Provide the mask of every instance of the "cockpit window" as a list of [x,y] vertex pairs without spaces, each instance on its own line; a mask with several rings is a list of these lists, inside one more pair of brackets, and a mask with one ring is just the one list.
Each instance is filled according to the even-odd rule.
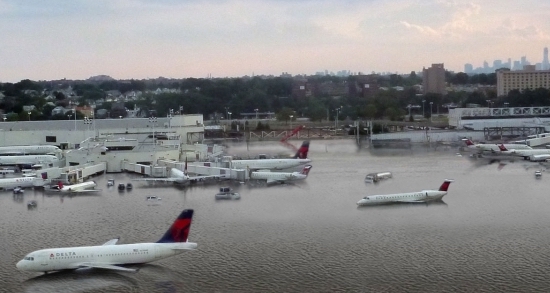
[[34,257],[25,257],[24,260],[33,261],[34,261]]
[[364,197],[363,199],[368,199],[366,200],[370,199],[368,197]]

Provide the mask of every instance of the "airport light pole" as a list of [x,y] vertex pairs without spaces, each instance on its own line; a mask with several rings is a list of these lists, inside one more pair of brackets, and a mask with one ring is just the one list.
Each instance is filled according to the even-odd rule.
[[29,110],[28,115],[28,120],[31,121],[31,113]]
[[339,108],[336,108],[336,112],[335,127],[335,136],[337,133],[338,117],[340,110],[341,112],[342,107],[341,105]]
[[292,115],[289,116],[290,120],[290,128],[292,131],[292,120],[294,116]]
[[432,110],[433,102],[430,102],[430,122],[432,122],[432,117],[433,111]]
[[425,113],[424,106],[425,100],[422,100],[422,111],[423,109],[422,113],[424,115],[422,115],[424,119],[425,117]]
[[229,119],[230,123],[231,121],[231,116],[232,112],[227,112]]
[[259,109],[257,107],[254,111],[256,112],[256,120],[258,120],[258,113]]
[[89,137],[87,137],[89,131],[90,125],[93,121],[86,116],[84,119],[84,123],[86,126],[86,135],[85,133],[87,144],[87,154],[89,154]]
[[154,149],[156,148],[155,133],[155,125],[157,121],[157,118],[153,116],[149,117],[149,123],[153,124],[152,125],[153,133],[153,145]]

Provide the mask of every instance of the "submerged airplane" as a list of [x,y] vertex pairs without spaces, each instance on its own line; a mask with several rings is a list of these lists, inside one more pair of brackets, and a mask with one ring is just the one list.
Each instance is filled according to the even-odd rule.
[[404,193],[381,195],[375,195],[367,196],[357,202],[357,205],[361,206],[382,204],[399,203],[412,203],[427,202],[441,200],[444,195],[446,195],[450,184],[454,180],[450,179],[445,179],[445,180],[438,190],[424,190],[417,192]]
[[49,167],[53,166],[57,167],[59,164],[59,158],[53,155],[23,155],[21,156],[0,156],[0,165],[28,165],[45,164]]
[[[463,139],[464,143],[465,142],[468,149],[478,151],[480,152],[487,151],[497,152],[500,151],[499,145],[495,144],[475,144],[469,139]],[[504,144],[506,148],[513,149],[519,149],[526,150],[533,149],[529,146],[524,144]]]
[[311,165],[306,165],[301,172],[279,172],[259,171],[250,173],[250,179],[259,180],[266,180],[267,184],[280,183],[285,183],[291,181],[299,180],[303,180],[307,178],[308,174],[312,167]]
[[511,155],[523,157],[525,160],[536,161],[545,161],[549,159],[550,159],[550,149],[509,149],[504,145],[502,144],[498,146],[501,152],[501,153]]
[[206,179],[215,178],[219,178],[222,176],[218,175],[192,176],[187,175],[187,158],[185,164],[184,171],[175,168],[171,168],[170,171],[169,177],[163,178],[136,178],[131,180],[134,181],[158,182],[182,184],[200,181]]
[[7,155],[29,155],[50,154],[56,154],[61,152],[61,149],[59,147],[51,145],[31,145],[27,146],[6,146],[0,147],[0,156]]
[[28,187],[43,186],[45,181],[41,178],[31,177],[20,177],[18,178],[4,178],[0,179],[0,190],[10,190],[15,188],[18,187],[24,188]]
[[60,180],[57,185],[51,188],[54,190],[58,192],[67,193],[76,193],[93,192],[97,192],[101,190],[99,190],[94,189],[97,185],[95,181],[88,181],[71,185],[64,185]]
[[187,242],[193,214],[193,209],[187,209],[182,211],[178,217],[160,240],[155,243],[141,243],[116,245],[119,239],[112,239],[100,246],[69,247],[63,248],[55,248],[38,250],[28,254],[15,265],[19,270],[35,272],[46,272],[71,269],[90,268],[105,269],[136,272],[138,269],[127,268],[120,265],[148,263],[182,253],[186,250],[192,250],[198,248],[196,243]]
[[293,158],[283,159],[268,159],[246,160],[232,160],[229,168],[236,169],[264,170],[281,170],[296,167],[310,163],[312,160],[307,158],[309,147],[310,142],[305,140],[296,153]]

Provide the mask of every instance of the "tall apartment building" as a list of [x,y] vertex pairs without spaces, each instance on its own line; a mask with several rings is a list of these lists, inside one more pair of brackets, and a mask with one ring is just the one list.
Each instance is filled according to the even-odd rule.
[[512,90],[518,90],[543,88],[550,89],[550,70],[536,70],[535,65],[525,65],[522,70],[515,71],[505,70],[497,70],[496,74],[497,78],[497,96],[505,96]]
[[432,64],[432,66],[428,68],[423,68],[423,94],[430,93],[435,93],[444,95],[446,92],[445,74],[444,63],[438,64]]

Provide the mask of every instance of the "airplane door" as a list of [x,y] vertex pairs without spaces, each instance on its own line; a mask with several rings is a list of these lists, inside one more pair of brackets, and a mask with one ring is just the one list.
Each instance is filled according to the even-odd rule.
[[162,251],[161,247],[160,247],[157,245],[155,245],[153,249],[154,251],[154,255],[155,259],[160,259],[162,256]]
[[55,266],[56,260],[53,258],[50,259],[47,254],[43,254],[38,257],[37,256],[41,269],[44,269],[45,272],[46,271],[53,270]]

